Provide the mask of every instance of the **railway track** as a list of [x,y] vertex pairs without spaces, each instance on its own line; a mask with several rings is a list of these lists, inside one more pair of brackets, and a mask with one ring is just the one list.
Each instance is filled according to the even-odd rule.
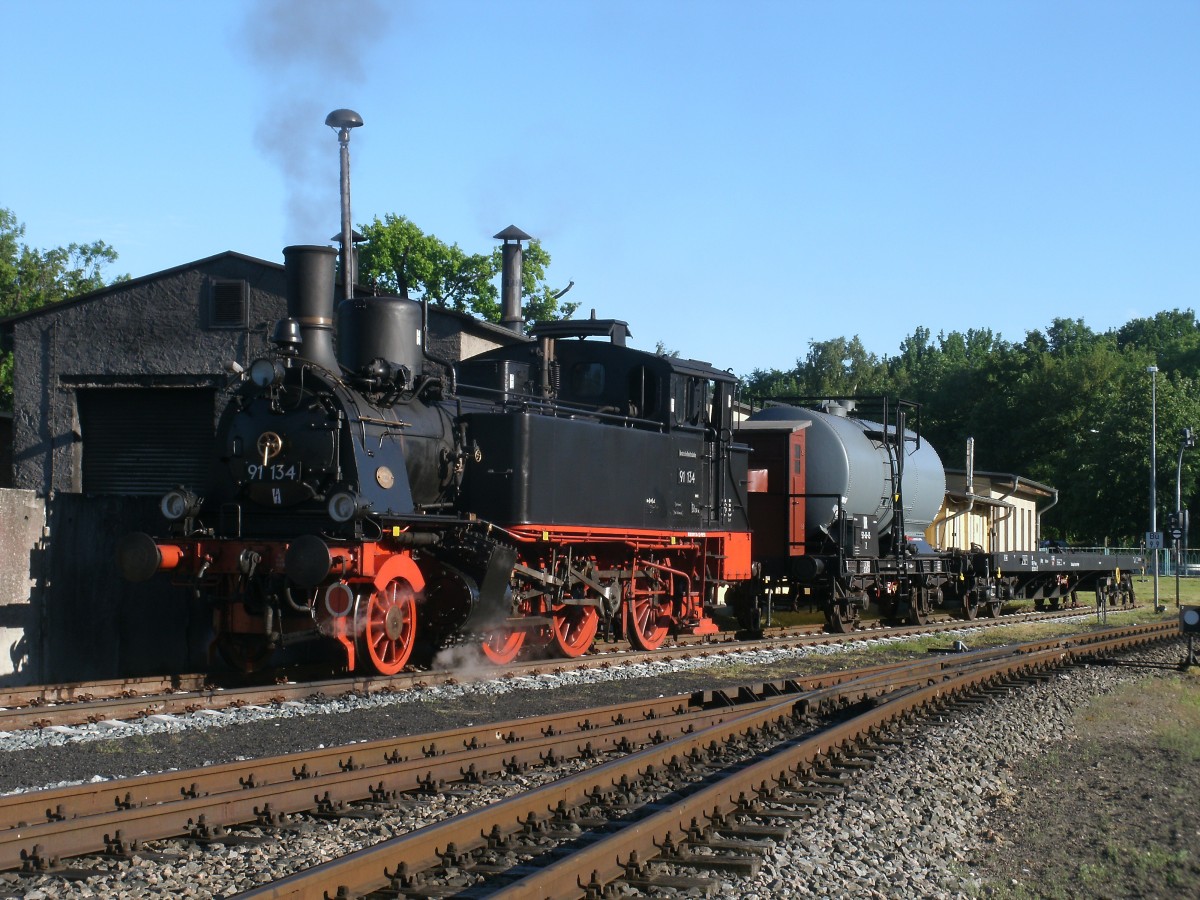
[[334,697],[398,692],[454,683],[639,663],[652,660],[703,657],[770,648],[846,644],[856,641],[958,630],[965,627],[985,628],[1082,615],[1087,609],[1069,609],[1050,612],[1017,612],[994,619],[964,620],[949,618],[925,625],[867,628],[848,634],[827,634],[818,626],[779,627],[768,629],[761,640],[737,639],[732,631],[702,639],[680,637],[673,645],[649,652],[631,651],[621,645],[598,644],[595,652],[579,658],[521,660],[502,667],[484,665],[453,669],[446,668],[407,672],[394,676],[352,676],[251,683],[239,679],[216,684],[209,675],[194,674],[11,688],[0,692],[0,732],[134,720],[212,710],[304,700],[315,696]]
[[[918,710],[971,701],[971,692],[1004,690],[1007,681],[1041,677],[1055,667],[1175,635],[1179,627],[1173,622],[1124,628],[754,686],[735,692],[706,692],[295,755],[0,798],[0,869],[21,867],[31,875],[52,870],[66,858],[99,851],[115,854],[147,853],[141,842],[170,837],[199,843],[240,840],[228,830],[246,822],[266,831],[286,827],[290,814],[385,818],[415,798],[450,789],[468,790],[534,767],[551,768],[571,759],[580,772],[252,890],[246,897],[352,897],[383,891],[385,896],[445,896],[483,879],[497,896],[582,896],[617,878],[633,884],[685,884],[679,870],[752,870],[757,840],[778,840],[831,790],[842,790],[891,741],[888,728],[906,727]],[[536,847],[551,855],[531,864],[510,862],[528,857]]]

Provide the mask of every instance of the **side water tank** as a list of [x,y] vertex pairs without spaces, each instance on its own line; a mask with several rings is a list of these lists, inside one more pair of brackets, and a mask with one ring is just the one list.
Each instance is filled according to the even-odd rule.
[[337,308],[337,355],[339,363],[347,370],[356,372],[380,357],[389,362],[406,366],[415,376],[423,372],[422,333],[422,311],[419,303],[397,297],[381,296],[357,298],[342,301]]
[[[836,519],[839,498],[845,498],[845,510],[851,514],[877,516],[881,530],[890,526],[892,517],[891,494],[892,465],[888,449],[880,438],[884,428],[879,423],[800,407],[774,406],[754,413],[750,420],[808,421],[806,459],[807,487],[807,528],[811,532],[827,527]],[[918,450],[913,432],[905,431],[902,492],[906,533],[911,536],[920,535],[933,520],[942,505],[946,488],[944,468],[938,453],[923,439]]]

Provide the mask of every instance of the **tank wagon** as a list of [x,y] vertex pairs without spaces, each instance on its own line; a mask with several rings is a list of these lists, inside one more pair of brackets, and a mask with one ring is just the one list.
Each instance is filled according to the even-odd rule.
[[702,363],[669,358],[626,347],[627,324],[611,320],[549,323],[534,331],[534,340],[484,354],[456,368],[428,354],[421,305],[395,297],[351,297],[334,307],[335,249],[301,245],[284,249],[289,315],[274,328],[273,353],[248,366],[218,425],[212,484],[181,486],[161,498],[165,534],[127,534],[118,551],[124,577],[140,581],[162,571],[195,590],[211,606],[216,649],[234,668],[249,671],[266,666],[276,649],[322,637],[340,644],[345,666],[385,674],[399,672],[414,656],[454,644],[474,644],[494,663],[510,661],[527,645],[565,657],[583,654],[600,631],[643,649],[655,649],[670,632],[710,633],[718,630],[704,608],[719,586],[750,578],[750,535],[745,509],[747,448],[732,439],[734,377]]
[[939,608],[973,619],[981,613],[997,616],[1007,601],[1032,600],[1037,608],[1092,590],[1100,603],[1133,603],[1132,571],[1146,564],[1141,557],[1044,551],[986,552],[982,548],[935,550],[924,536],[941,510],[946,491],[945,470],[937,451],[920,436],[920,408],[911,402],[872,397],[773,401],[740,424],[736,436],[750,447],[748,516],[754,537],[755,576],[731,589],[728,600],[744,626],[757,629],[767,605],[782,592],[796,605],[803,599],[824,611],[828,631],[845,632],[857,627],[862,614],[873,607],[885,621],[922,625]]

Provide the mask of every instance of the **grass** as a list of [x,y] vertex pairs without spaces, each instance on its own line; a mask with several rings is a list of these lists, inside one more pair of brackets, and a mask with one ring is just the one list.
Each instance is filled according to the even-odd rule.
[[1025,790],[1005,836],[1005,849],[988,860],[975,896],[1017,900],[1036,898],[1200,896],[1200,867],[1194,841],[1199,836],[1193,768],[1200,759],[1200,672],[1129,682],[1094,699],[1075,714],[1076,736],[1061,747],[1020,764]]
[[[1180,605],[1200,605],[1200,578],[1191,577],[1189,578],[1180,578],[1178,582]],[[1134,576],[1134,585],[1135,593],[1140,603],[1153,604],[1154,580],[1152,575]],[[1159,583],[1159,601],[1174,610],[1176,594],[1176,578],[1160,576]]]

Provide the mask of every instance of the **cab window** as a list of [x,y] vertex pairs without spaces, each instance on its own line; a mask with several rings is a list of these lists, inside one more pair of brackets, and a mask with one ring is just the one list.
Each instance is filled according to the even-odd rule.
[[577,362],[570,368],[568,379],[568,384],[571,397],[582,400],[594,400],[599,399],[603,396],[605,388],[605,369],[602,363],[594,362]]

